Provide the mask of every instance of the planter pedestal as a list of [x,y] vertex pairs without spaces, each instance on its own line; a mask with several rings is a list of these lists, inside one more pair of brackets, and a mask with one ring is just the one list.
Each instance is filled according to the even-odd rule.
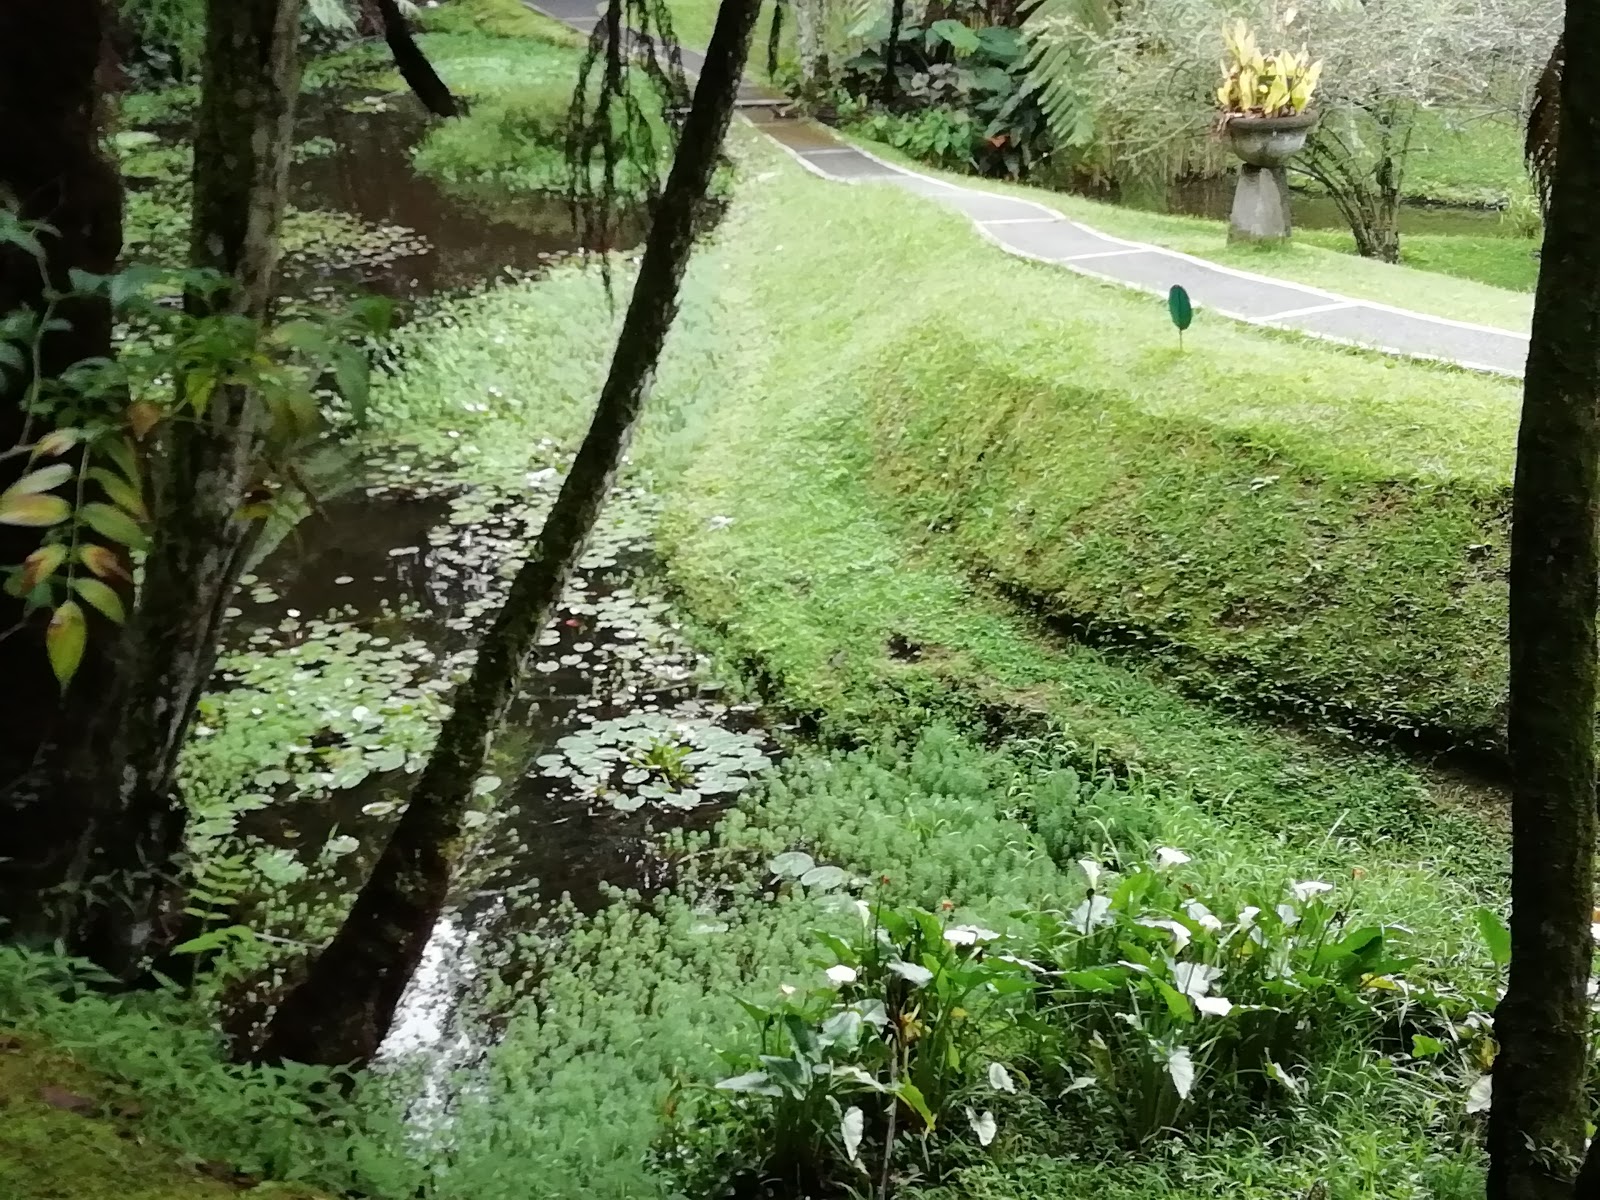
[[1229,242],[1286,242],[1292,234],[1290,197],[1285,168],[1290,159],[1304,147],[1308,135],[1318,118],[1314,111],[1285,117],[1234,117],[1227,120],[1222,130],[1234,153],[1242,160],[1230,221]]
[[1270,243],[1290,240],[1292,232],[1290,193],[1284,167],[1260,167],[1245,163],[1240,169],[1232,208],[1229,235],[1229,242]]

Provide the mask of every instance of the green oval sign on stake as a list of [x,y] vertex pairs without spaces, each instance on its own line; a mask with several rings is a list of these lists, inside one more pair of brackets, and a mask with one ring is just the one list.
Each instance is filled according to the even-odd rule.
[[1180,285],[1174,285],[1170,290],[1168,300],[1169,313],[1174,324],[1179,331],[1180,349],[1183,349],[1183,333],[1192,325],[1193,315],[1193,307],[1187,291]]

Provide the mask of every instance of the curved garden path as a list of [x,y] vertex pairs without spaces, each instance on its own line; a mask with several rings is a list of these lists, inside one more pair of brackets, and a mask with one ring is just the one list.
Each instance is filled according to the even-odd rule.
[[[1476,370],[1520,378],[1528,352],[1529,335],[1430,315],[1222,266],[1169,249],[1110,236],[1030,200],[963,186],[892,164],[848,143],[814,122],[771,116],[776,94],[747,83],[740,96],[761,130],[813,174],[838,183],[894,185],[965,214],[981,235],[1009,253],[1165,297],[1172,284],[1183,285],[1196,306],[1233,319],[1399,356],[1441,361]],[[527,7],[586,34],[598,22],[595,0],[523,0]],[[693,73],[703,61],[698,53],[682,50],[685,67]]]

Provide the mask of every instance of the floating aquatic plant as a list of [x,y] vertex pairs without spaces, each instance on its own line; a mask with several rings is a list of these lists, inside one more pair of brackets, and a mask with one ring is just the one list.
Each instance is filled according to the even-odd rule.
[[633,811],[648,803],[677,808],[693,808],[709,798],[735,795],[752,784],[751,775],[771,765],[760,733],[729,730],[706,720],[656,712],[640,712],[596,723],[582,732],[560,738],[556,751],[537,758],[534,772],[547,778],[569,780],[576,791],[586,798],[604,801],[622,812]]

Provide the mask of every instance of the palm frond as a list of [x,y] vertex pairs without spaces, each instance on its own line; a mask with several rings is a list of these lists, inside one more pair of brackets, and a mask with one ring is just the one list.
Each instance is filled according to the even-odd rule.
[[1542,207],[1548,209],[1556,168],[1561,105],[1560,94],[1565,54],[1564,37],[1558,40],[1535,87],[1527,121],[1524,149],[1525,159],[1534,180]]

